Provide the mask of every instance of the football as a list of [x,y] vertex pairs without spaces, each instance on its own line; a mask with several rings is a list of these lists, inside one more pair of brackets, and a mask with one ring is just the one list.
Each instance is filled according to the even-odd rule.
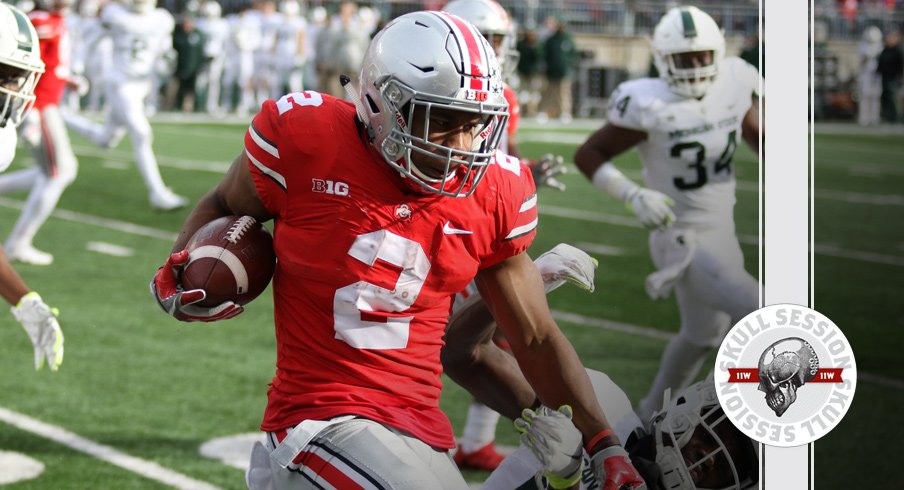
[[180,281],[185,290],[203,289],[208,296],[197,305],[211,308],[229,300],[244,306],[264,291],[272,277],[276,261],[272,237],[262,225],[250,216],[225,216],[212,221],[199,228],[189,241],[186,247],[189,252],[189,260],[181,272]]

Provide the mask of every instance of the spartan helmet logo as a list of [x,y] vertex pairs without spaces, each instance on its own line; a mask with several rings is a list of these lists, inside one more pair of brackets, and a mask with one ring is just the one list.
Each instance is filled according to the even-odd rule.
[[776,342],[767,348],[760,357],[759,364],[759,376],[760,382],[758,389],[766,393],[766,401],[768,405],[779,418],[796,400],[796,391],[804,384],[814,378],[819,368],[819,360],[814,349],[808,342],[796,337],[791,337]]

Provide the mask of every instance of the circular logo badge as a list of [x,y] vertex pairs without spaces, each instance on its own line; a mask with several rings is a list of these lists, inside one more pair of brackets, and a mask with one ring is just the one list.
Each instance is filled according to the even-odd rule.
[[729,330],[718,351],[714,373],[719,402],[732,423],[752,439],[772,446],[789,447],[807,444],[820,438],[836,426],[848,410],[854,395],[856,384],[856,365],[851,347],[841,330],[823,314],[801,305],[778,304],[762,308],[748,315]]

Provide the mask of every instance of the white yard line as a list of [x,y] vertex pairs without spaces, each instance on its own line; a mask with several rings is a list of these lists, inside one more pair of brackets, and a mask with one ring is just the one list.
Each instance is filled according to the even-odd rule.
[[68,447],[76,451],[81,452],[152,480],[183,490],[221,490],[220,487],[195,479],[175,471],[163,467],[156,463],[129,455],[111,447],[100,444],[71,432],[61,427],[46,423],[0,406],[0,420],[10,425]]

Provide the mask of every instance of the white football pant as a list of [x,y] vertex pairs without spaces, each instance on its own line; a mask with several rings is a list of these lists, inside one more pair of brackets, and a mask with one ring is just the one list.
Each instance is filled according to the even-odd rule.
[[153,137],[151,127],[145,112],[144,102],[151,88],[151,82],[147,80],[131,80],[127,81],[109,81],[106,86],[107,108],[105,124],[101,125],[75,114],[65,113],[64,118],[68,127],[99,146],[109,148],[116,145],[124,130],[128,130],[133,146],[136,163],[146,186],[151,196],[161,196],[171,194],[163,182],[152,146]]
[[57,106],[53,105],[39,110],[33,110],[28,113],[20,129],[22,138],[30,149],[37,165],[36,167],[0,175],[0,194],[30,189],[29,196],[21,214],[6,242],[6,250],[12,253],[21,247],[30,248],[35,235],[54,209],[64,190],[74,181],[77,174],[77,160],[73,152],[66,128]]
[[300,464],[291,463],[287,468],[283,468],[261,453],[271,453],[276,446],[275,433],[268,433],[265,446],[257,446],[253,451],[246,479],[251,490],[292,490],[333,488],[337,489],[354,488],[396,490],[467,490],[468,486],[447,451],[435,449],[415,438],[371,420],[357,418],[326,427],[304,446],[296,459]]
[[683,257],[685,239],[693,239],[696,244],[693,257],[674,287],[680,313],[681,323],[678,335],[670,341],[664,352],[656,378],[649,392],[639,404],[638,413],[644,421],[655,411],[661,409],[663,391],[670,387],[673,392],[689,385],[697,375],[710,349],[717,348],[730,325],[758,308],[759,298],[759,282],[745,270],[743,255],[732,224],[721,227],[694,231],[685,235],[685,230],[674,228],[650,232],[649,243],[652,260],[660,271]]

